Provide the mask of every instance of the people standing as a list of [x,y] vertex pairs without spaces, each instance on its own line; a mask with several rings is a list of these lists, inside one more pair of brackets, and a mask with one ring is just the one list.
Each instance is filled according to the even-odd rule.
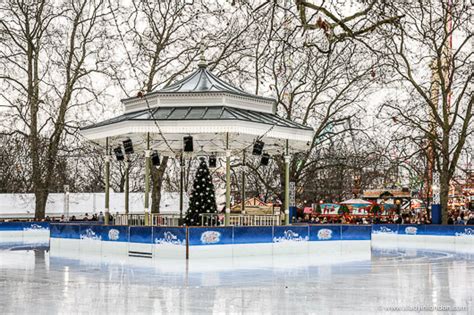
[[98,216],[98,220],[99,224],[103,224],[105,220],[105,218],[102,211],[101,210]]

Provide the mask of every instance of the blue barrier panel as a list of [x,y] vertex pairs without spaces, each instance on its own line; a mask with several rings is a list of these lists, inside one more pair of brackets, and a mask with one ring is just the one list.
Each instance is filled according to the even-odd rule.
[[22,231],[27,230],[25,231],[32,230],[48,230],[50,225],[49,222],[4,222],[0,223],[0,231]]
[[278,242],[295,241],[309,241],[309,226],[274,226],[273,242],[278,243]]
[[96,225],[85,225],[81,224],[83,225],[79,225],[78,224],[79,228],[80,239],[97,240],[101,240],[101,230],[102,226]]
[[50,227],[50,237],[53,238],[61,238],[61,232],[60,225],[56,224],[51,224]]
[[341,226],[341,239],[344,240],[371,240],[371,236],[372,228],[370,225],[345,225]]
[[431,210],[432,218],[432,223],[435,224],[441,224],[442,222],[442,215],[441,211],[442,209],[441,204],[432,204]]
[[246,227],[240,226],[233,228],[233,243],[236,244],[264,243],[272,243],[273,239],[273,226],[262,226]]
[[129,240],[129,230],[128,226],[98,226],[98,230],[102,241],[119,242],[128,242]]
[[424,228],[424,235],[444,236],[454,236],[455,234],[454,230],[452,225],[445,226],[441,225],[425,225]]
[[452,228],[453,234],[456,236],[467,236],[474,237],[474,226],[470,225],[466,226],[462,225],[453,225]]
[[375,234],[398,234],[398,229],[399,229],[397,224],[376,224],[372,225],[372,233]]
[[330,241],[341,240],[341,226],[337,225],[310,225],[309,228],[309,240],[312,241]]
[[421,225],[412,224],[408,225],[399,225],[398,232],[399,235],[424,235],[425,233],[425,225]]
[[152,242],[152,228],[150,227],[145,227],[131,226],[129,229],[129,240],[130,242],[141,243],[151,244]]
[[203,227],[191,227],[188,229],[189,245],[216,245],[233,244],[233,227],[211,227],[207,228]]
[[80,227],[79,225],[65,224],[58,224],[55,226],[57,226],[59,230],[58,235],[60,235],[56,237],[62,238],[73,239],[80,239]]
[[186,228],[182,227],[153,227],[153,243],[158,244],[162,244],[181,245],[186,246]]
[[293,222],[296,221],[297,213],[297,207],[291,206],[293,207],[289,207],[289,218],[291,224]]

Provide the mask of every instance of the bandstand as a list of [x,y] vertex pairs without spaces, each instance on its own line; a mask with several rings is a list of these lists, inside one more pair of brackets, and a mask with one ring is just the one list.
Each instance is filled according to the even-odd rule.
[[[145,152],[145,196],[144,201],[145,225],[151,224],[148,218],[150,211],[149,195],[150,191],[150,170],[152,166],[152,155],[170,156],[181,160],[181,178],[184,172],[183,160],[203,153],[217,157],[225,157],[226,179],[225,225],[229,224],[231,203],[230,188],[230,163],[233,156],[241,156],[245,162],[245,154],[251,154],[256,143],[264,147],[259,154],[284,155],[285,167],[285,188],[284,199],[285,223],[289,224],[289,166],[292,153],[307,150],[309,144],[313,139],[313,128],[279,117],[276,113],[276,100],[250,94],[220,79],[208,70],[206,59],[202,55],[197,70],[185,78],[164,88],[122,100],[126,110],[122,115],[82,128],[81,133],[85,138],[105,147],[105,177],[106,183],[105,216],[108,221],[109,201],[109,184],[111,156],[111,149],[129,139],[133,144],[133,149],[136,153]],[[181,180],[180,216],[183,217],[183,181]]]

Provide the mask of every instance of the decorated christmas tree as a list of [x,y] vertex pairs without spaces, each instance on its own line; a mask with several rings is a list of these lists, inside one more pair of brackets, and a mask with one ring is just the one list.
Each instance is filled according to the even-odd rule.
[[[214,187],[212,180],[207,164],[203,158],[201,158],[200,164],[196,172],[192,192],[190,196],[190,201],[189,206],[185,220],[186,225],[191,226],[199,226],[203,223],[200,214],[217,214],[217,210],[215,196]],[[204,225],[209,225],[210,220],[204,218]]]

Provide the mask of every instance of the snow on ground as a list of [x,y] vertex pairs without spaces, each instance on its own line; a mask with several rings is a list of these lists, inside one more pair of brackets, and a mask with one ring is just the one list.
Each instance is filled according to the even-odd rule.
[[[30,215],[34,215],[35,201],[34,194],[0,194],[0,217]],[[69,193],[69,215],[80,215],[97,213],[104,211],[105,197],[105,193]],[[51,193],[48,197],[46,212],[48,216],[61,216],[64,212],[65,194],[61,193]],[[164,192],[162,197],[160,213],[166,214],[179,213],[179,193]],[[144,214],[144,193],[130,193],[130,213],[135,213]],[[124,213],[124,193],[110,193],[110,212],[114,214],[117,212]],[[184,210],[187,210],[188,202],[188,198],[185,194],[184,199]]]

